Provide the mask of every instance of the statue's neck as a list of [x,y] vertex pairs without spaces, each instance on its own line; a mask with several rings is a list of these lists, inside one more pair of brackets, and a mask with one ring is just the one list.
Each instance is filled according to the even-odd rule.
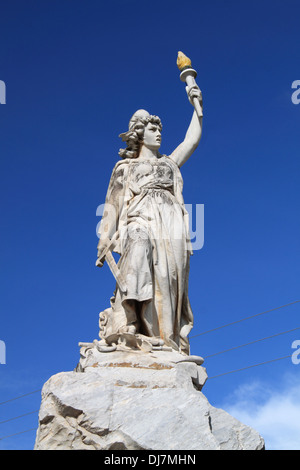
[[158,158],[158,151],[156,150],[151,149],[143,145],[142,146],[139,154],[139,158],[151,159],[152,158]]

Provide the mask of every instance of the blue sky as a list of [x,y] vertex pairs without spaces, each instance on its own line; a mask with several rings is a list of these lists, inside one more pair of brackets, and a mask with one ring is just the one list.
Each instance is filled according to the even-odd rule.
[[[98,313],[108,306],[115,282],[106,265],[102,270],[95,268],[97,208],[104,200],[110,176],[122,143],[117,135],[127,130],[129,118],[140,107],[160,116],[163,123],[162,152],[169,154],[184,138],[192,113],[176,64],[177,51],[181,50],[189,56],[198,72],[197,81],[203,93],[204,107],[203,137],[197,151],[183,167],[184,199],[187,204],[205,204],[204,246],[192,256],[189,292],[196,322],[191,335],[191,353],[203,356],[299,327],[299,303],[197,337],[202,332],[299,300],[299,188],[300,106],[292,103],[292,83],[300,78],[299,22],[300,6],[298,0],[235,0],[139,2],[135,0],[103,2],[98,0],[54,0],[32,1],[11,0],[1,3],[0,32],[0,79],[6,83],[6,105],[0,106],[1,276],[1,310],[0,339],[6,343],[6,364],[0,364],[0,402],[39,389],[52,374],[75,368],[79,357],[78,342],[98,338]],[[203,390],[212,405],[226,409],[263,432],[269,448],[300,448],[299,415],[299,379],[300,367],[286,359],[209,380]],[[291,343],[300,338],[300,330],[206,359],[205,364],[209,377],[292,354]],[[40,404],[40,393],[1,405],[0,422],[36,410]],[[0,425],[0,437],[37,427],[37,413]],[[0,449],[31,449],[36,435],[32,431],[0,441]]]

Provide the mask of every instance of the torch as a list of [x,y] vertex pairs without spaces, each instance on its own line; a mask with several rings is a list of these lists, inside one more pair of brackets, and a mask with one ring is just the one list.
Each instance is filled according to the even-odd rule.
[[[177,60],[177,65],[180,71],[180,80],[187,83],[186,84],[188,87],[197,86],[195,79],[198,73],[192,68],[191,60],[179,50]],[[193,100],[194,107],[199,118],[203,116],[202,108],[201,108],[199,100],[195,97]]]

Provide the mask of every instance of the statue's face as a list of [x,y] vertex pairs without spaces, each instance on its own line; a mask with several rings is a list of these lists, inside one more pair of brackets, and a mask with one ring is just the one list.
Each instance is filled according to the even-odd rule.
[[145,128],[144,130],[143,143],[146,147],[152,150],[157,150],[160,148],[161,142],[161,132],[159,126],[156,124],[149,122]]

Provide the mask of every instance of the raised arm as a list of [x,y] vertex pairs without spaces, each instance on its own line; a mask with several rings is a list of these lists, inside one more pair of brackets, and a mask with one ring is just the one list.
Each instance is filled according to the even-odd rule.
[[[202,133],[202,117],[198,117],[198,116],[195,110],[194,111],[190,124],[183,141],[172,153],[170,156],[177,164],[180,167],[185,163],[196,149],[200,141]],[[193,98],[198,98],[200,102],[202,109],[202,95],[200,89],[196,86],[189,88],[187,86],[187,93],[190,101],[193,105]]]

